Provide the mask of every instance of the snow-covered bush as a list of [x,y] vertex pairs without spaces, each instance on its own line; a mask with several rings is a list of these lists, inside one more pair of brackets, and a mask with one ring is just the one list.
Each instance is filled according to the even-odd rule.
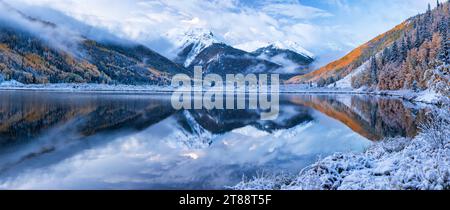
[[409,190],[450,190],[450,109],[448,105],[430,114],[433,120],[423,124],[421,133],[413,139],[403,138],[391,138],[376,144],[362,154],[349,153],[345,154],[336,154],[321,160],[305,169],[287,185],[285,180],[274,178],[260,178],[249,181],[244,181],[237,185],[236,189],[257,189],[277,186],[272,189],[307,190],[364,190],[377,189],[388,190],[392,189]]
[[295,178],[295,177],[286,173],[282,173],[276,174],[272,173],[260,172],[255,176],[249,180],[248,180],[244,177],[242,182],[241,182],[235,186],[231,187],[230,188],[230,189],[237,190],[244,190],[248,189],[257,190],[279,190],[283,189],[292,182],[293,178]]

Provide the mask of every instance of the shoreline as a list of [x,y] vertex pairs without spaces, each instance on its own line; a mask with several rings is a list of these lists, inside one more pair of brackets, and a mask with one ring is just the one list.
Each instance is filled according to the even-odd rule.
[[[0,91],[34,91],[39,92],[39,91],[63,93],[106,93],[129,94],[171,94],[176,90],[169,86],[135,85],[114,85],[92,84],[36,84],[26,85],[22,84],[18,85],[5,85],[0,83]],[[313,88],[305,88],[304,86],[290,85],[281,85],[279,94],[323,94],[346,95],[360,95],[383,96],[393,97],[412,102],[433,105],[439,105],[444,103],[444,97],[434,92],[427,91],[415,92],[409,90],[389,91],[366,91],[350,89]],[[236,90],[235,93],[240,94],[248,93],[248,91],[244,91]],[[187,92],[200,92],[198,91],[184,91]]]

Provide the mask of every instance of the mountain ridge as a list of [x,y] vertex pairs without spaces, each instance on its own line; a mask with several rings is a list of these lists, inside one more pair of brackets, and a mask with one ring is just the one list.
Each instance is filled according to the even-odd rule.
[[178,46],[178,52],[173,61],[188,68],[191,72],[193,67],[198,65],[203,66],[205,73],[214,73],[223,75],[229,73],[241,73],[245,74],[250,73],[279,73],[284,80],[296,74],[305,73],[309,71],[309,66],[314,60],[312,53],[299,46],[297,43],[284,44],[280,42],[274,42],[258,49],[253,52],[249,52],[236,48],[221,41],[210,31],[205,29],[197,28],[188,30],[183,36],[176,41]]

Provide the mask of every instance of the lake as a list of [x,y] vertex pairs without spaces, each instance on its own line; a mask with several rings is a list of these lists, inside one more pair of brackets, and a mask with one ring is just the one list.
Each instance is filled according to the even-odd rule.
[[418,124],[426,119],[426,114],[430,107],[417,105],[394,98],[357,95],[320,95],[290,94],[280,96],[280,116],[274,121],[261,121],[259,110],[174,110],[171,106],[169,95],[159,94],[75,93],[30,91],[0,91],[0,188],[7,189],[222,189],[236,184],[243,179],[262,174],[280,173],[293,174],[323,157],[338,152],[361,152],[372,144],[385,138],[398,136],[413,137],[418,133]]

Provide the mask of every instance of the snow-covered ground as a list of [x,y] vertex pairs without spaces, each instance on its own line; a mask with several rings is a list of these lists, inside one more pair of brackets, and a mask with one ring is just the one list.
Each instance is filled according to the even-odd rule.
[[[144,85],[117,85],[95,84],[73,84],[69,83],[51,84],[23,84],[13,80],[9,81],[4,81],[0,83],[0,90],[34,90],[53,91],[76,92],[118,92],[141,93],[173,92],[175,89],[170,86]],[[415,92],[411,90],[387,91],[368,91],[361,89],[356,90],[348,87],[335,88],[329,87],[320,88],[316,87],[311,87],[308,85],[281,85],[279,89],[281,94],[282,93],[318,94],[359,94],[382,95],[396,97],[411,101],[432,104],[442,104],[449,103],[449,96],[446,97],[432,90],[427,90],[419,92]],[[234,90],[240,93],[246,91],[245,88]],[[256,90],[256,87],[250,87],[251,90]]]
[[405,190],[450,190],[450,112],[448,106],[433,113],[435,120],[422,126],[422,132],[413,139],[399,138],[387,139],[373,146],[362,154],[348,153],[340,153],[327,157],[304,169],[297,176],[278,175],[258,176],[249,181],[243,181],[232,188],[238,190],[271,190],[275,189],[290,190]]
[[336,82],[336,86],[335,87],[333,83],[327,87],[331,88],[350,89],[352,89],[352,79],[353,77],[358,75],[366,69],[369,63],[369,61],[366,62],[351,73],[342,79]]
[[282,93],[308,93],[331,94],[356,94],[379,95],[397,97],[406,100],[416,102],[420,102],[430,104],[444,104],[449,103],[449,96],[444,96],[431,89],[416,92],[411,90],[385,91],[373,91],[362,89],[354,89],[341,84],[341,87],[326,87],[322,88],[314,87],[310,87],[306,85],[284,85],[279,88]]
[[74,92],[150,92],[169,92],[173,91],[173,88],[169,86],[143,85],[117,85],[95,84],[74,84],[70,83],[48,84],[23,84],[16,81],[13,80],[0,83],[0,90],[34,90],[51,91]]

